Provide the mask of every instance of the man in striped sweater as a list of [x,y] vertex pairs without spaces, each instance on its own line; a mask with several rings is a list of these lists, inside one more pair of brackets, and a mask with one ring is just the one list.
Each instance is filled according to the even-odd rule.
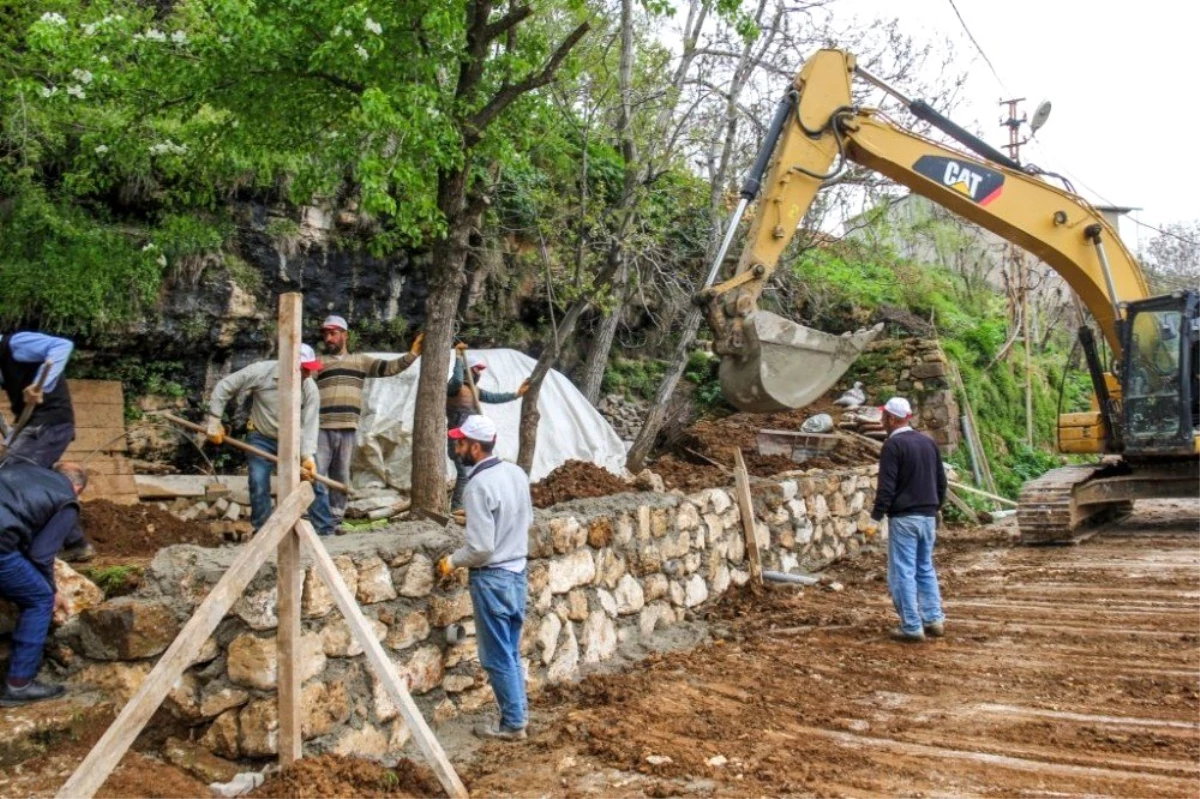
[[[408,368],[420,356],[423,333],[417,334],[408,353],[396,359],[386,360],[359,353],[348,353],[349,330],[346,320],[342,316],[330,315],[322,324],[321,332],[326,356],[317,380],[320,397],[320,415],[317,460],[318,473],[349,485],[351,460],[362,410],[362,393],[366,379],[393,376]],[[330,491],[330,506],[335,524],[340,524],[344,516],[347,500],[345,494]]]

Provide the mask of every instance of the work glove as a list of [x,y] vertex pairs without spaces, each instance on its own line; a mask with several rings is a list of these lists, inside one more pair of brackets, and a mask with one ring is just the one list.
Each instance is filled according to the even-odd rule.
[[453,573],[455,568],[452,563],[450,555],[445,555],[436,562],[435,569],[437,576],[441,579],[445,579],[450,577]]
[[519,397],[523,397],[528,391],[530,387],[530,381],[527,379],[521,383],[516,392]]
[[460,341],[454,345],[454,349],[457,350],[460,355],[466,352],[468,345],[464,342]]
[[870,540],[879,534],[879,526],[877,523],[871,522],[863,529],[863,533],[866,539]]
[[225,439],[226,432],[219,419],[210,416],[209,419],[206,433],[206,437],[209,442],[215,445],[221,445]]
[[39,405],[43,402],[44,396],[43,389],[39,388],[36,384],[32,384],[24,388],[23,393],[25,403],[29,405]]
[[415,337],[411,345],[409,352],[414,356],[419,356],[422,354],[423,340],[425,335],[424,332],[419,332]]
[[301,459],[301,471],[300,476],[303,481],[309,482],[313,482],[317,473],[317,469],[315,460],[312,456],[308,456]]

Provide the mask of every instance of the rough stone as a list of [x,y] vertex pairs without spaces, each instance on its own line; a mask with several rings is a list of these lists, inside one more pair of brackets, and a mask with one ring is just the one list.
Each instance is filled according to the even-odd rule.
[[718,566],[716,574],[712,579],[712,593],[718,596],[724,593],[729,587],[731,581],[730,570],[726,564],[722,563]]
[[163,703],[163,707],[167,709],[175,718],[188,722],[196,722],[201,720],[199,696],[200,690],[200,681],[195,674],[185,672],[170,689]]
[[544,561],[529,562],[528,569],[527,587],[529,596],[538,596],[549,585],[549,569],[548,564]]
[[87,665],[69,680],[73,684],[94,686],[121,704],[126,703],[138,689],[153,665],[147,663],[102,662]]
[[216,755],[198,743],[171,737],[166,742],[162,751],[167,761],[204,783],[225,782],[232,781],[240,771],[239,765]]
[[651,537],[658,538],[666,535],[670,527],[668,511],[663,508],[656,508],[651,511]]
[[553,659],[556,651],[559,635],[562,629],[562,622],[556,614],[548,614],[542,621],[537,635],[538,643],[541,648],[541,660],[543,665],[549,665]]
[[693,574],[686,585],[685,592],[684,605],[689,608],[694,607],[704,602],[708,597],[708,588],[703,578],[698,574]]
[[596,574],[596,566],[591,553],[585,549],[579,549],[568,556],[550,561],[549,584],[551,591],[555,594],[564,594],[573,588],[591,583]]
[[246,691],[228,686],[217,687],[212,682],[202,689],[200,697],[200,715],[206,718],[214,718],[224,713],[228,710],[242,706],[249,700],[249,695]]
[[168,647],[177,635],[180,628],[173,611],[163,603],[130,597],[119,597],[80,613],[80,631],[82,648],[87,657],[98,660],[134,660],[158,655]]
[[[651,574],[644,578],[642,582],[644,601],[649,602],[659,599],[668,595],[669,585],[667,577],[662,574]],[[621,607],[618,602],[618,609]]]
[[806,517],[801,517],[796,520],[793,527],[795,542],[798,545],[806,545],[813,539],[814,528],[812,522]]
[[696,506],[691,503],[685,502],[679,505],[676,511],[676,517],[675,522],[678,529],[682,531],[690,531],[700,526],[700,515]]
[[787,502],[791,501],[797,496],[798,490],[798,483],[794,480],[783,480],[779,485],[782,501]]
[[[57,594],[65,604],[65,608],[56,612],[54,616],[54,623],[60,625],[88,609],[97,607],[104,602],[104,592],[90,580],[78,573],[63,561],[56,559],[54,563],[54,575]],[[0,633],[10,632],[15,624],[15,611],[12,615],[12,624],[0,629]],[[10,603],[0,601],[0,605],[6,605]]]
[[469,593],[464,590],[448,596],[438,595],[432,596],[430,600],[430,622],[435,627],[444,627],[472,615],[473,611]]
[[851,495],[848,505],[848,512],[851,514],[857,514],[864,509],[865,503],[865,493],[857,490]]
[[[361,654],[364,650],[360,643],[353,635],[347,622],[341,618],[327,624],[320,633],[323,651],[327,657],[351,657]],[[377,640],[382,641],[387,636],[388,630],[387,626],[377,620],[369,618],[367,620],[373,631]]]
[[613,545],[620,547],[627,546],[632,540],[634,533],[634,527],[633,522],[629,516],[625,514],[621,514],[617,519]]
[[638,517],[637,528],[637,535],[639,539],[645,541],[650,539],[651,535],[651,509],[646,504],[638,507],[637,513]]
[[448,693],[460,693],[474,687],[475,683],[475,679],[472,675],[451,674],[447,674],[442,683],[442,689]]
[[263,757],[278,754],[278,713],[277,700],[273,697],[269,699],[257,700],[249,703],[238,712],[239,748],[243,757]]
[[603,589],[598,589],[596,593],[598,601],[602,609],[611,617],[615,618],[618,614],[618,606],[615,598],[613,594]]
[[301,734],[305,740],[326,735],[349,719],[352,711],[352,706],[348,689],[345,680],[326,681],[315,680],[304,685],[302,689]]
[[466,691],[459,695],[459,707],[461,712],[468,713],[476,711],[491,704],[494,700],[494,694],[490,687],[484,687],[477,689]]
[[685,574],[692,574],[698,570],[702,561],[701,552],[695,551],[687,554],[683,560],[683,570]]
[[712,504],[713,512],[718,515],[723,513],[732,506],[733,502],[729,494],[724,489],[709,489],[708,496],[708,501]]
[[415,695],[427,693],[440,685],[445,674],[445,668],[441,650],[434,646],[424,646],[415,650],[402,667],[401,673],[408,681],[410,692]]
[[415,598],[422,598],[432,593],[435,584],[434,565],[430,558],[422,554],[415,554],[405,568],[398,592],[400,596]]
[[[241,686],[266,690],[274,689],[277,682],[277,662],[276,639],[272,637],[261,637],[248,633],[235,638],[228,647],[227,669],[231,682]],[[299,672],[302,683],[325,670],[326,658],[323,649],[322,636],[316,633],[302,633],[299,645]]]
[[658,544],[646,542],[640,545],[632,554],[631,571],[638,576],[644,576],[661,571],[664,559]]
[[676,534],[666,535],[660,544],[660,550],[664,559],[682,558],[688,553],[691,547],[691,538],[688,532],[684,531]]
[[673,580],[669,582],[669,596],[673,605],[680,606],[684,605],[686,597],[686,592],[684,586],[678,582]]
[[260,631],[274,629],[278,623],[276,610],[278,603],[277,585],[273,585],[269,588],[246,594],[237,600],[232,608],[232,612],[241,619],[252,629]]
[[581,589],[576,589],[569,592],[567,596],[567,610],[568,620],[581,622],[585,621],[589,616],[587,593]]
[[945,376],[946,372],[946,368],[943,363],[933,362],[928,363],[920,363],[916,364],[911,367],[911,376],[915,379],[923,380]]
[[216,718],[202,737],[201,744],[205,748],[222,756],[235,759],[241,756],[238,740],[238,726],[239,710],[229,710]]
[[655,602],[644,607],[639,617],[639,632],[643,638],[651,636],[656,629],[674,624],[676,616],[670,606],[663,602]]
[[464,662],[478,661],[478,647],[477,640],[473,635],[461,643],[451,647],[447,650],[445,658],[445,664],[446,668],[452,668]]
[[731,569],[730,574],[731,582],[735,585],[740,587],[748,583],[750,578],[748,572],[740,569]]
[[359,578],[356,596],[361,604],[371,604],[395,599],[397,595],[388,565],[378,556],[368,558],[361,563],[359,570]]
[[402,650],[428,638],[431,628],[427,614],[422,611],[413,611],[408,614],[399,622],[393,625],[389,630],[386,640],[386,645],[395,650]]
[[583,662],[588,663],[595,663],[609,659],[615,654],[617,643],[615,626],[611,618],[603,611],[595,611],[589,615],[582,631],[583,641]]
[[340,732],[329,751],[332,753],[348,757],[381,760],[387,755],[390,747],[388,736],[374,725],[365,721],[360,729],[346,728]]
[[588,525],[587,536],[586,540],[588,545],[595,549],[601,549],[610,545],[614,536],[614,527],[611,517],[603,516],[595,519]]
[[829,513],[828,504],[823,494],[816,494],[812,497],[811,506],[811,510],[812,518],[816,521],[822,521],[828,517]]
[[624,559],[618,555],[614,549],[606,548],[599,551],[596,556],[597,564],[597,583],[611,590],[616,587],[618,582],[627,572],[627,565]]
[[574,517],[559,518],[550,519],[549,525],[551,541],[554,552],[558,554],[565,554],[576,551],[587,540],[587,530],[582,529],[578,520]]
[[557,652],[547,671],[546,680],[551,684],[563,682],[572,679],[576,676],[579,659],[579,647],[572,623],[565,625],[566,634],[565,638],[560,644]]
[[618,615],[627,615],[639,612],[645,604],[645,595],[641,584],[632,575],[626,574],[619,582],[614,593]]

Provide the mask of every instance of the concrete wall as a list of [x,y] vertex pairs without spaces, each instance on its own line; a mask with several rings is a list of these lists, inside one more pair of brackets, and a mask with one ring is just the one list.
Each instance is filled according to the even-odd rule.
[[[672,627],[749,578],[739,510],[731,489],[711,489],[693,495],[629,494],[565,504],[538,513],[531,537],[528,616],[521,647],[532,695],[548,684],[576,679],[587,667],[618,657],[622,648],[669,634]],[[478,660],[464,571],[450,585],[437,585],[432,564],[455,541],[429,522],[412,522],[382,531],[327,540],[329,551],[428,719],[438,722],[492,703],[492,694]],[[214,752],[228,757],[269,756],[277,750],[275,629],[277,625],[274,566],[262,570],[169,697],[166,709],[195,728],[197,737]],[[158,553],[137,596],[110,600],[81,614],[56,632],[50,655],[69,671],[72,683],[100,685],[126,698],[235,557],[238,550],[173,547]],[[304,680],[304,736],[310,752],[331,751],[384,758],[408,741],[410,735],[389,698],[374,679],[323,583],[306,563],[300,667]],[[859,549],[874,493],[873,467],[840,472],[812,472],[779,481],[758,481],[753,491],[765,569],[812,571]],[[456,646],[445,643],[444,628],[459,621],[472,634]]]

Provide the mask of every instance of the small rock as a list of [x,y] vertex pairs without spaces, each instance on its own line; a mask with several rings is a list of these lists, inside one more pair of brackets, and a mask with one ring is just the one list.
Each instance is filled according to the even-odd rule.
[[722,755],[717,755],[706,760],[706,764],[711,767],[718,768],[725,766],[728,762],[728,759]]
[[654,755],[650,755],[645,758],[648,763],[657,766],[668,764],[673,762],[672,758],[668,756]]

